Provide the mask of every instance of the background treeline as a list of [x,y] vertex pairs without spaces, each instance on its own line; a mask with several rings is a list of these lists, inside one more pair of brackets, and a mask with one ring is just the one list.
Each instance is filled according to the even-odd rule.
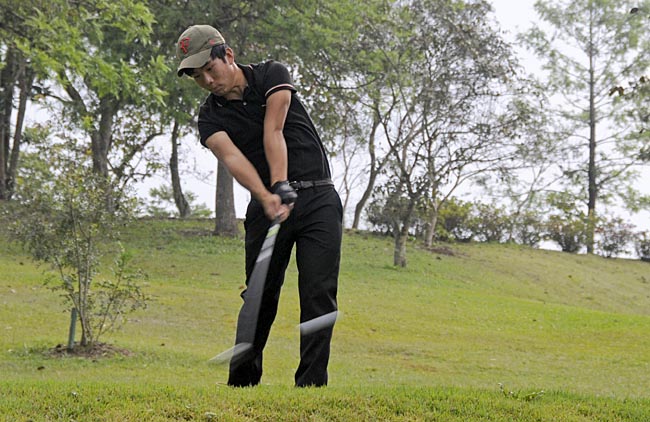
[[[196,143],[196,112],[204,94],[188,80],[179,80],[175,74],[174,43],[184,28],[197,22],[219,27],[243,64],[272,58],[287,63],[331,154],[346,209],[346,227],[360,228],[369,223],[395,237],[394,265],[405,266],[407,241],[415,233],[428,247],[437,240],[514,241],[533,245],[550,238],[568,252],[583,251],[611,256],[633,252],[646,258],[648,233],[638,233],[615,213],[648,210],[650,199],[640,189],[640,174],[650,158],[646,73],[650,63],[650,36],[646,33],[648,1],[539,1],[534,5],[541,24],[518,37],[517,44],[539,56],[543,72],[533,75],[521,65],[513,45],[505,41],[488,0],[367,0],[362,6],[351,0],[250,1],[88,0],[4,0],[0,5],[0,197],[8,223],[27,215],[30,206],[60,201],[71,196],[55,194],[51,186],[76,186],[92,177],[100,191],[92,194],[110,212],[118,213],[136,184],[162,174],[168,182],[151,193],[154,201],[138,209],[139,213],[163,214],[168,201],[178,217],[207,214],[184,181],[195,172],[187,145]],[[221,166],[217,169],[215,234],[236,235],[232,177]],[[473,204],[462,217],[466,204],[453,199],[462,191],[470,191],[486,205]]]
[[[549,213],[538,210],[528,210],[518,213],[512,212],[501,205],[464,201],[452,197],[440,210],[435,231],[435,238],[445,242],[474,242],[507,243],[538,247],[543,243],[551,244],[565,252],[574,253],[582,252],[586,249],[587,229],[587,218],[568,207],[554,213]],[[633,226],[619,216],[597,222],[598,239],[596,243],[596,252],[602,256],[609,257],[636,254],[642,261],[650,261],[650,238],[647,232],[636,232]],[[393,235],[394,210],[373,201],[368,210],[368,219],[375,231],[388,235]],[[426,209],[418,209],[409,235],[414,239],[423,240],[427,233],[428,218]]]

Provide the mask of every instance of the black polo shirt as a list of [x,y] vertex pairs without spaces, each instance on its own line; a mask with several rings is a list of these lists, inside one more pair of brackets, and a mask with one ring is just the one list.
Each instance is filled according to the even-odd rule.
[[275,61],[267,61],[262,63],[243,66],[238,64],[248,81],[242,100],[227,100],[222,97],[210,94],[200,108],[198,122],[201,143],[205,146],[206,140],[215,133],[225,131],[233,142],[256,168],[265,185],[270,187],[270,174],[264,151],[263,140],[263,130],[266,102],[266,98],[275,92],[286,89],[292,91],[291,102],[286,119],[283,132],[287,146],[288,162],[288,181],[306,181],[327,179],[331,177],[329,165],[321,140],[309,115],[297,96],[290,74],[285,66]]

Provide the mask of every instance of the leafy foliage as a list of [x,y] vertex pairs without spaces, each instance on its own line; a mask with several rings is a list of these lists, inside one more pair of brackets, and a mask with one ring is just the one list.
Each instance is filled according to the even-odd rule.
[[564,252],[576,253],[586,246],[587,238],[588,223],[587,214],[576,205],[579,203],[575,197],[565,192],[550,194],[547,199],[554,210],[548,218],[546,225],[546,238],[555,242],[559,245]]
[[543,62],[545,92],[555,105],[545,108],[545,114],[556,116],[565,133],[556,139],[562,153],[552,171],[562,177],[561,189],[576,196],[586,208],[587,228],[586,248],[588,253],[594,252],[595,234],[599,214],[617,198],[625,200],[632,196],[628,189],[638,177],[637,171],[643,163],[643,153],[648,135],[638,130],[638,104],[624,101],[612,93],[621,91],[612,88],[645,72],[650,62],[650,42],[645,22],[627,12],[634,6],[646,11],[649,2],[600,0],[557,0],[535,2],[535,8],[543,22],[536,25],[521,38]]
[[452,197],[441,208],[438,214],[438,223],[436,229],[436,235],[437,239],[445,241],[454,240],[464,242],[472,239],[473,234],[469,226],[469,221],[471,217],[472,207],[472,203],[463,201]]
[[141,273],[132,271],[128,266],[128,257],[123,251],[119,253],[114,270],[114,278],[96,282],[102,257],[111,251],[109,247],[119,238],[119,229],[131,220],[136,204],[124,191],[116,191],[112,183],[93,171],[85,151],[75,149],[73,145],[64,143],[47,146],[47,162],[38,156],[31,156],[33,165],[27,167],[20,180],[19,199],[11,208],[12,233],[34,259],[51,265],[55,273],[47,278],[53,290],[62,292],[66,309],[75,309],[82,327],[81,346],[88,346],[98,341],[100,335],[118,326],[125,312],[144,306],[146,299],[136,282],[143,277]]
[[470,224],[476,240],[484,242],[489,242],[500,243],[504,241],[508,238],[508,232],[509,226],[508,217],[505,209],[494,204],[489,204],[477,203],[474,208],[474,214],[471,219]]
[[598,249],[608,258],[622,254],[628,250],[628,245],[633,243],[635,234],[633,233],[634,226],[625,222],[621,217],[608,219],[599,223],[596,229],[596,233],[598,236],[597,245]]
[[635,240],[635,250],[638,256],[644,261],[650,262],[650,232],[646,231],[647,232],[638,233]]

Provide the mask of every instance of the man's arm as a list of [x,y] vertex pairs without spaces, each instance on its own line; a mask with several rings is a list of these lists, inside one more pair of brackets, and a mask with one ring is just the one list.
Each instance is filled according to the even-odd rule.
[[265,186],[253,165],[234,144],[226,132],[221,131],[215,133],[206,139],[205,144],[222,163],[226,166],[233,177],[245,188],[251,193],[252,197],[262,204],[266,214],[269,219],[274,219],[279,216],[282,222],[288,217],[290,211],[289,207],[281,204],[281,198],[277,195],[271,193]]
[[268,97],[266,101],[266,109],[264,123],[264,150],[269,167],[272,187],[277,182],[287,181],[288,175],[288,168],[287,147],[283,132],[285,122],[291,101],[291,91],[287,90],[281,90],[275,92]]

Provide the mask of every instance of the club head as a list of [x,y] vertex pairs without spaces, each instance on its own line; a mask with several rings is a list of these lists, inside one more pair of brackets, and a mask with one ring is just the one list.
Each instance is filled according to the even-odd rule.
[[300,332],[301,336],[308,335],[329,327],[333,326],[341,313],[338,311],[334,311],[305,322],[298,325]]
[[224,365],[229,363],[235,361],[244,356],[245,353],[252,349],[252,343],[240,343],[227,350],[223,352],[208,360],[208,363],[213,364],[220,365]]

